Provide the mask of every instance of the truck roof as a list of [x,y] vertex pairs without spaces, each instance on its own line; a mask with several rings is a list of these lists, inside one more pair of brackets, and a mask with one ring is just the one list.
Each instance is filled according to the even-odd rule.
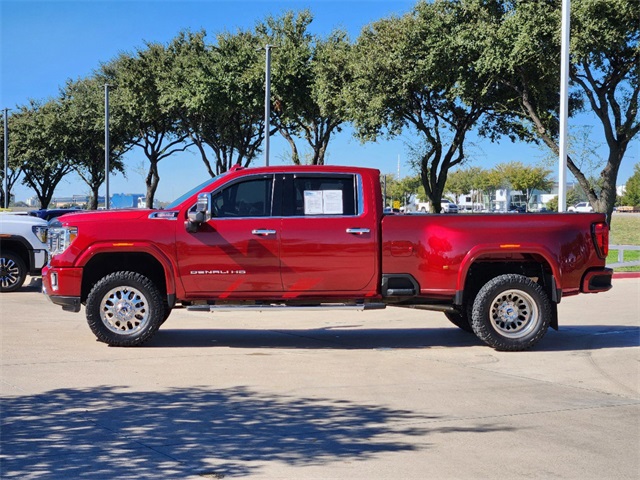
[[370,174],[379,174],[379,170],[368,167],[350,166],[328,165],[277,165],[275,166],[249,167],[241,167],[235,166],[229,171],[232,172],[240,171],[254,173],[272,173],[277,172],[290,173],[303,172],[307,173],[322,172],[338,172],[351,173],[366,172]]

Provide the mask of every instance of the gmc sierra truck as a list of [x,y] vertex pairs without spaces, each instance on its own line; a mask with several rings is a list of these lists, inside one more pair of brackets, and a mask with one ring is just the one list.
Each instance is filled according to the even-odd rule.
[[442,311],[455,325],[474,334],[497,350],[524,350],[538,343],[549,327],[558,328],[557,305],[565,296],[610,290],[612,270],[605,268],[609,231],[603,214],[451,215],[384,215],[379,172],[375,169],[331,166],[284,166],[245,169],[237,167],[200,185],[161,210],[109,211],[63,215],[49,230],[50,264],[43,269],[43,293],[65,310],[78,312],[84,304],[89,326],[99,340],[113,346],[136,346],[153,337],[178,302],[191,309],[213,311],[243,309],[250,311],[283,308],[377,309],[392,306]]

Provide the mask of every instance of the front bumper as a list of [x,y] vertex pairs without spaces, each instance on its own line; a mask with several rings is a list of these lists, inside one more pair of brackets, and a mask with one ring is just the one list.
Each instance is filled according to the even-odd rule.
[[48,298],[53,303],[60,306],[66,311],[79,312],[81,307],[81,288],[82,268],[57,268],[46,265],[42,271],[42,291]]

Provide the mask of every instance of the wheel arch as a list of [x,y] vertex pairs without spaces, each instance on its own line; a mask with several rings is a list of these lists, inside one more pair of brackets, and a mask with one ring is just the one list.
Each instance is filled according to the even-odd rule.
[[456,304],[462,305],[465,296],[465,292],[478,290],[491,279],[504,274],[517,274],[536,279],[554,303],[559,303],[561,298],[561,278],[557,262],[549,251],[541,247],[531,246],[527,248],[513,245],[492,245],[490,246],[477,246],[470,250],[463,261],[458,273],[456,292]]
[[119,271],[128,271],[138,273],[150,279],[158,288],[163,296],[169,299],[170,306],[175,298],[175,285],[172,266],[166,259],[157,256],[148,251],[104,251],[94,252],[86,258],[82,265],[83,271],[81,290],[81,301],[85,302],[89,293],[96,282],[110,274]]
[[29,274],[34,274],[39,272],[35,268],[35,263],[33,251],[33,248],[25,238],[13,235],[12,236],[6,237],[0,239],[0,251],[9,251],[17,255],[21,258],[25,265]]
[[19,256],[27,267],[27,269],[31,269],[32,263],[30,257],[29,250],[22,242],[15,239],[14,237],[10,239],[3,239],[0,243],[0,251],[5,252],[11,252]]

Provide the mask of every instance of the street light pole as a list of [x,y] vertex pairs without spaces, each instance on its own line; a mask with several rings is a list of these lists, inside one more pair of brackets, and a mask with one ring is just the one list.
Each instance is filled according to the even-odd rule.
[[4,115],[3,119],[4,123],[4,179],[3,183],[4,193],[4,209],[8,208],[9,204],[8,179],[8,108],[4,108]]
[[566,181],[567,159],[568,106],[569,70],[570,25],[570,10],[571,0],[562,0],[562,16],[561,39],[561,75],[560,96],[559,161],[558,194],[558,212],[566,212]]
[[265,166],[269,166],[270,134],[270,100],[271,80],[270,76],[271,62],[271,51],[272,45],[266,43],[265,48],[266,61],[265,64],[265,125],[264,129],[265,141],[265,148],[264,152],[265,160]]
[[[105,196],[105,208],[108,210],[110,206],[109,203],[109,189],[110,153],[110,146],[109,123],[109,85],[105,83],[104,87],[105,97],[104,103],[105,101],[105,185],[106,189]],[[96,203],[99,201],[96,199]]]

